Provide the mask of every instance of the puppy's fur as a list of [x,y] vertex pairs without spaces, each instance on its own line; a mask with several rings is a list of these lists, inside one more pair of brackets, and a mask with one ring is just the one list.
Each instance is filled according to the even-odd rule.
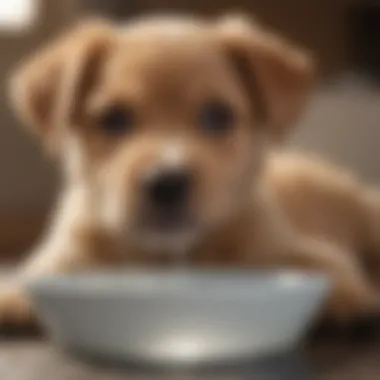
[[[286,267],[328,273],[333,281],[333,290],[326,306],[328,313],[340,320],[378,311],[376,280],[380,258],[379,230],[380,202],[377,192],[361,184],[351,175],[317,160],[276,152],[274,145],[286,137],[303,108],[313,81],[312,61],[307,54],[256,23],[241,17],[229,17],[211,21],[181,18],[148,18],[119,26],[100,20],[85,21],[26,61],[15,71],[10,86],[13,103],[19,115],[62,165],[65,181],[52,225],[20,271],[16,284],[3,290],[0,296],[0,322],[23,323],[33,316],[29,303],[23,292],[22,282],[27,277],[122,265],[169,265],[184,259],[189,266],[220,265],[273,268]],[[156,170],[173,166],[192,169],[194,180],[191,195],[191,225],[166,231],[144,229],[141,215],[150,216],[141,187],[141,178]],[[218,136],[203,130],[195,118],[201,106],[212,98],[229,105],[235,116],[232,127]],[[116,136],[107,134],[99,125],[100,115],[115,106],[134,113],[131,131]],[[364,267],[370,259],[372,272]]]

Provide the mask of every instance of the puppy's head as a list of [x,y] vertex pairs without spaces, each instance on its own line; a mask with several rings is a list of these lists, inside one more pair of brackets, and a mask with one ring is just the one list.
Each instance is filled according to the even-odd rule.
[[17,70],[11,84],[14,103],[25,122],[60,158],[72,185],[84,186],[92,192],[96,200],[94,204],[105,225],[114,230],[164,249],[166,244],[189,242],[201,233],[226,221],[243,205],[258,174],[267,141],[284,136],[301,110],[310,86],[311,70],[308,57],[297,49],[252,22],[236,17],[213,21],[178,19],[146,19],[120,27],[99,20],[85,22],[44,49]]

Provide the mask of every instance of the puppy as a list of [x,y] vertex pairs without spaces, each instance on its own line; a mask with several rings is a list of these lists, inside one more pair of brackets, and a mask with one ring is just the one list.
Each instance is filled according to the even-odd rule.
[[278,152],[274,147],[287,136],[304,106],[313,82],[313,69],[310,56],[255,22],[238,16],[212,20],[154,17],[136,20],[125,25],[116,25],[103,20],[87,20],[41,50],[15,70],[10,85],[13,105],[25,124],[31,129],[62,167],[64,183],[51,226],[20,270],[14,283],[2,289],[0,296],[0,323],[23,324],[34,319],[33,309],[24,293],[23,282],[31,277],[109,267],[172,265],[185,260],[187,266],[239,266],[257,268],[292,268],[325,273],[331,277],[333,287],[325,312],[340,321],[379,311],[375,279],[363,265],[369,257],[375,274],[379,259],[379,198],[376,192],[364,186],[349,174],[319,161]]

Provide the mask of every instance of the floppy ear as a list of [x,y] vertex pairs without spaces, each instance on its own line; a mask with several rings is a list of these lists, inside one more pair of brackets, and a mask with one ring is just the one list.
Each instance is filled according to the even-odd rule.
[[94,19],[85,21],[45,47],[16,68],[10,79],[10,90],[11,102],[23,122],[42,138],[50,140],[55,139],[59,128],[70,123],[70,117],[74,115],[75,110],[93,80],[98,67],[111,40],[111,27],[103,21]]
[[270,126],[275,133],[275,137],[283,137],[300,114],[308,97],[314,77],[314,71],[311,58],[306,52],[273,34],[254,22],[240,16],[223,17],[216,25],[216,35],[222,46],[232,58],[248,92],[253,99],[253,110],[261,121]]

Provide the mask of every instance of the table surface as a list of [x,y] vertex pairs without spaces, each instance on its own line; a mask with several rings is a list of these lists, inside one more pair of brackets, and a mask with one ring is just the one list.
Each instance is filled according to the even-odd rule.
[[[215,379],[253,379],[252,372],[243,372],[195,373],[187,372],[145,373],[125,368],[121,369],[93,366],[72,358],[54,348],[51,344],[46,341],[35,339],[19,340],[0,340],[0,379],[9,380],[40,380],[42,375],[45,379],[60,380],[113,380],[130,379],[134,380],[147,379],[181,379],[192,380]],[[326,344],[320,343],[310,348],[304,350],[311,365],[303,375],[283,377],[272,376],[254,376],[255,379],[281,379],[352,380],[378,380],[380,376],[380,342],[363,345],[357,345],[340,342],[335,344],[330,343]]]

